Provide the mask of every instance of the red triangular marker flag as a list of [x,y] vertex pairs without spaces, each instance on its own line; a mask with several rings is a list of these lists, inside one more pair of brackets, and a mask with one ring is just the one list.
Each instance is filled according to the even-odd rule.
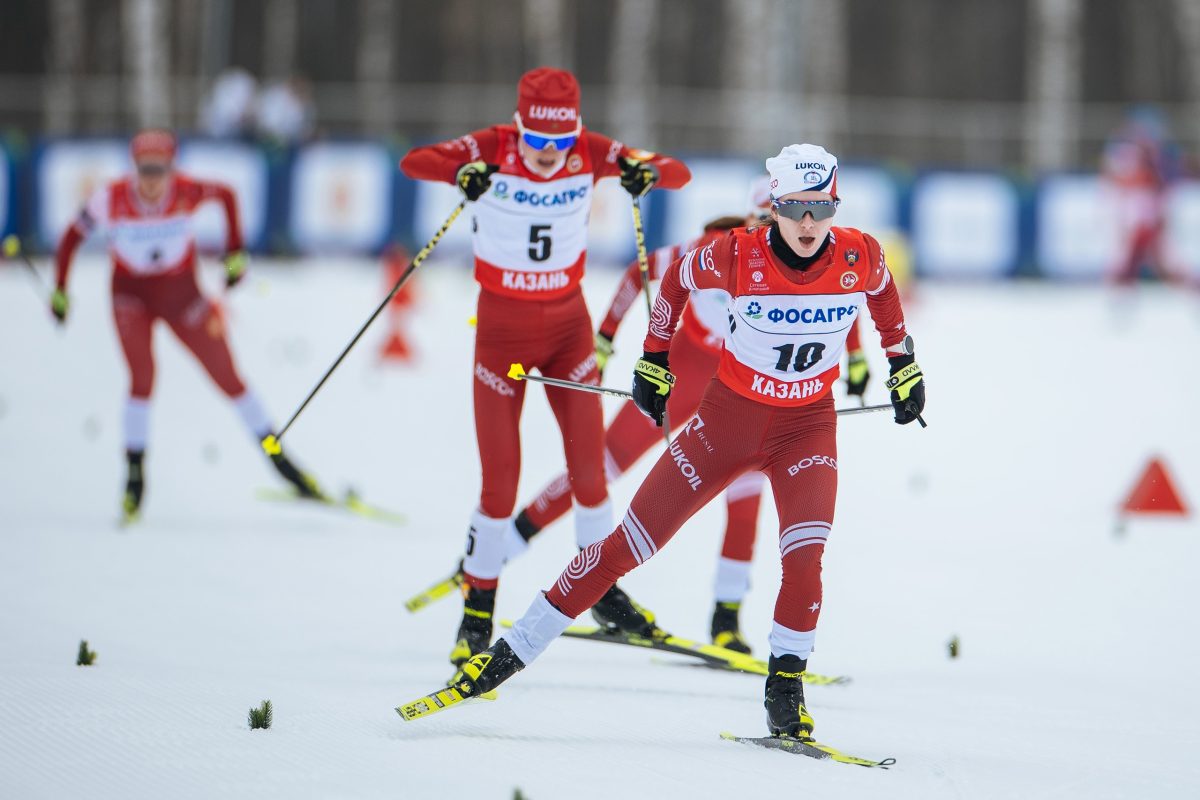
[[1189,512],[1161,460],[1156,457],[1150,460],[1133,489],[1122,505],[1122,511],[1126,513],[1155,513],[1176,514],[1186,516]]

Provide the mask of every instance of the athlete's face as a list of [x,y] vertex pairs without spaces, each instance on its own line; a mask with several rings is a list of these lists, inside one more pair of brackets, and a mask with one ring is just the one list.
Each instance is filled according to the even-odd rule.
[[560,151],[552,146],[539,150],[530,145],[523,138],[519,138],[519,151],[526,164],[530,169],[544,177],[548,177],[559,171],[564,164],[569,150]]
[[[815,219],[812,213],[806,213],[798,220],[781,215],[777,208],[773,208],[772,215],[786,244],[800,257],[809,257],[814,255],[824,241],[835,219],[831,216],[822,220]],[[832,196],[827,192],[803,191],[789,194],[777,199],[781,201],[833,201]]]
[[172,163],[166,160],[146,158],[136,164],[137,174],[137,190],[142,199],[152,203],[158,201],[163,195],[167,188],[172,171]]

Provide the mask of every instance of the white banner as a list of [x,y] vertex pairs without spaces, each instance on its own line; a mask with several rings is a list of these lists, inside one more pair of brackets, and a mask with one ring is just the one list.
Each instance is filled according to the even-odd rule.
[[[229,185],[235,194],[244,239],[247,247],[256,247],[264,241],[267,218],[269,185],[268,166],[265,155],[255,147],[241,143],[210,140],[185,141],[180,148],[177,165],[181,171],[197,179],[220,182]],[[224,254],[226,243],[226,229],[225,216],[219,203],[207,200],[197,211],[193,218],[193,229],[201,252]]]
[[1175,185],[1168,194],[1167,219],[1167,254],[1171,261],[1170,267],[1188,274],[1194,278],[1200,280],[1200,181],[1188,180]]
[[393,216],[393,182],[397,167],[387,148],[379,144],[327,142],[305,146],[297,155],[293,163],[289,230],[294,243],[304,252],[368,252],[384,245],[390,233]]
[[1094,175],[1056,175],[1045,178],[1040,187],[1037,198],[1036,225],[1036,260],[1042,273],[1048,277],[1070,279],[1099,279],[1113,266],[1119,242],[1119,210],[1099,177]]
[[899,230],[899,192],[894,178],[884,169],[847,165],[838,169],[838,195],[842,199],[835,220],[837,226],[856,228],[880,239],[894,235]]
[[917,275],[953,278],[990,278],[1003,276],[1015,268],[1019,254],[1019,199],[1015,187],[1002,176],[983,173],[932,173],[918,179],[913,190],[913,247]]
[[[43,246],[52,249],[56,246],[64,231],[75,219],[89,197],[106,183],[132,170],[127,143],[119,140],[105,140],[77,141],[65,140],[48,143],[37,160],[36,177],[37,215],[37,232]],[[91,248],[104,244],[92,236]]]

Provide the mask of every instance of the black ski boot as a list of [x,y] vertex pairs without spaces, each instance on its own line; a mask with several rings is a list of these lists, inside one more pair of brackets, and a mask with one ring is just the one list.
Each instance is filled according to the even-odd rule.
[[300,497],[325,501],[327,499],[314,478],[301,470],[282,452],[269,455],[271,462],[280,475],[295,488]]
[[465,696],[478,696],[491,691],[526,666],[513,652],[506,641],[502,637],[493,646],[478,653],[465,662],[450,684]]
[[740,632],[738,617],[740,606],[740,602],[717,602],[714,609],[711,625],[711,636],[713,644],[739,653],[750,654],[752,650]]
[[144,490],[143,463],[144,451],[127,450],[127,480],[122,504],[123,520],[127,523],[133,522],[138,518]]
[[592,616],[602,627],[648,638],[663,638],[668,634],[655,624],[654,614],[635,603],[624,591],[614,584],[591,609]]
[[814,727],[813,719],[806,709],[803,688],[803,675],[806,669],[806,661],[794,655],[778,657],[772,655],[769,660],[768,676],[766,680],[764,705],[767,711],[768,728],[773,736],[787,736],[795,738],[811,738]]
[[495,589],[486,590],[464,585],[464,609],[463,618],[458,630],[456,643],[450,655],[450,660],[457,668],[489,647],[493,630],[493,616],[496,593]]

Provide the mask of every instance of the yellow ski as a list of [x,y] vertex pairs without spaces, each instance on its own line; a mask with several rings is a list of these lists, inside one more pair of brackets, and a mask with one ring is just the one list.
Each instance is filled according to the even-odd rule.
[[396,707],[397,712],[406,722],[432,715],[446,709],[465,702],[481,700],[495,700],[498,694],[494,690],[475,697],[465,696],[455,687],[448,687]]
[[[566,637],[621,644],[699,658],[704,666],[715,669],[749,673],[764,676],[768,674],[767,663],[750,655],[720,647],[674,636],[653,639],[597,626],[575,625],[567,628],[562,635]],[[850,678],[846,676],[827,676],[805,671],[804,680],[805,685],[838,685],[850,683]],[[509,629],[514,623],[510,620],[501,620],[501,625]]]
[[830,746],[811,738],[797,738],[786,736],[752,737],[740,737],[728,732],[721,732],[721,738],[727,740],[805,756],[820,760],[827,760],[873,768],[887,768],[896,763],[896,759],[891,757],[876,761],[848,755]]
[[411,613],[418,611],[455,591],[462,585],[463,576],[461,571],[457,570],[451,575],[439,581],[420,593],[408,599],[405,603],[405,608]]

